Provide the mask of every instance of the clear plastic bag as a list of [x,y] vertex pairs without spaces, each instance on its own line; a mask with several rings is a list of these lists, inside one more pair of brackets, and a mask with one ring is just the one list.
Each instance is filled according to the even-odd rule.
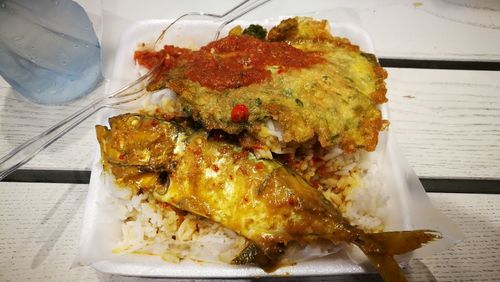
[[89,93],[102,81],[101,66],[101,48],[90,19],[84,9],[78,4],[70,0],[0,0],[0,75],[18,92],[33,102],[45,104],[60,104],[68,102]]

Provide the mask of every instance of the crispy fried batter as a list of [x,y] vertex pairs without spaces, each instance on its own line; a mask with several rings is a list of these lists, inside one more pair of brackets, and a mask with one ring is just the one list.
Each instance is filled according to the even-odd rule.
[[[360,51],[358,46],[351,44],[347,39],[335,37],[330,34],[327,21],[316,21],[309,18],[293,18],[284,21],[269,32],[268,40],[289,44],[307,54],[320,55],[323,60],[306,67],[289,67],[285,69],[279,65],[268,65],[266,71],[270,74],[269,79],[261,79],[254,83],[249,83],[245,79],[245,85],[231,87],[223,90],[205,86],[186,77],[186,64],[181,64],[165,71],[160,80],[149,86],[151,90],[168,86],[178,93],[186,109],[207,129],[221,129],[232,134],[244,133],[275,151],[280,151],[284,148],[299,145],[317,138],[323,147],[339,145],[346,151],[352,151],[361,148],[371,151],[375,149],[378,141],[378,134],[385,124],[377,105],[386,102],[386,90],[384,80],[387,75],[374,56]],[[236,61],[255,60],[255,56],[245,57],[245,50],[233,50],[226,52],[211,49],[211,54],[215,59],[211,68],[221,68],[221,76],[226,70],[216,64],[218,59],[233,55]],[[245,105],[249,111],[249,116],[246,122],[231,120],[231,111],[236,104]],[[282,134],[281,140],[269,132],[267,124],[271,119]],[[244,76],[252,74],[252,64],[240,74]]]

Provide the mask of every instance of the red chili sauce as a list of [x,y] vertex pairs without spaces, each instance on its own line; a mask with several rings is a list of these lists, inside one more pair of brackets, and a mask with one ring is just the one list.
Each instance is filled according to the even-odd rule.
[[182,66],[186,78],[198,82],[203,86],[216,90],[233,89],[264,81],[271,78],[271,71],[266,68],[270,66],[279,66],[279,75],[291,68],[304,68],[325,61],[318,52],[305,52],[283,42],[269,42],[260,40],[251,36],[242,35],[240,36],[229,36],[210,43],[197,51],[166,45],[161,51],[136,51],[134,57],[140,65],[151,68],[163,60],[162,70],[166,71],[176,66]]

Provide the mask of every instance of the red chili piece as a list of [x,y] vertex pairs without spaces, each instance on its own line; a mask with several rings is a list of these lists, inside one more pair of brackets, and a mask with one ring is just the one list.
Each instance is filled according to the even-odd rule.
[[260,170],[264,168],[264,165],[263,164],[259,162],[260,163],[255,164],[255,166],[254,166],[256,170]]
[[247,107],[245,105],[241,104],[238,104],[234,106],[231,112],[231,120],[236,123],[239,122],[244,122],[248,120],[249,115],[249,111]]

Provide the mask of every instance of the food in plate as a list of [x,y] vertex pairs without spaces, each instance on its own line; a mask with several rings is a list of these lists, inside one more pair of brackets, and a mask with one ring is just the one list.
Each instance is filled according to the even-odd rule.
[[185,258],[207,261],[248,264],[253,263],[269,271],[279,266],[299,261],[301,256],[290,255],[290,250],[303,248],[311,245],[320,246],[319,256],[334,252],[340,242],[357,244],[386,280],[404,279],[393,256],[413,250],[440,236],[424,230],[393,232],[383,232],[387,200],[379,188],[384,176],[369,158],[377,146],[379,133],[389,123],[382,118],[379,105],[385,102],[385,73],[373,55],[363,53],[346,39],[335,37],[328,32],[328,22],[299,17],[285,20],[268,32],[255,24],[244,30],[240,27],[233,28],[227,37],[214,41],[196,51],[167,45],[161,51],[142,50],[135,52],[135,57],[139,64],[150,68],[161,63],[161,73],[147,88],[152,91],[168,87],[179,95],[157,105],[155,110],[113,117],[109,120],[110,128],[96,127],[104,169],[112,174],[120,192],[116,202],[121,203],[122,239],[114,251],[162,255],[165,260],[176,261]]
[[436,233],[423,230],[394,232],[368,233],[350,224],[333,205],[323,195],[296,172],[276,160],[260,159],[228,140],[212,135],[201,129],[193,129],[188,122],[167,121],[145,115],[126,114],[109,118],[110,129],[97,125],[96,130],[104,164],[120,182],[132,188],[148,192],[158,201],[172,206],[176,209],[203,217],[232,230],[246,239],[245,248],[231,260],[236,264],[256,264],[269,272],[278,266],[282,255],[290,244],[307,244],[325,240],[337,244],[343,242],[357,245],[366,255],[384,278],[391,281],[401,281],[405,279],[393,257],[413,250],[439,237]]
[[[278,153],[292,153],[300,145],[318,142],[323,149],[338,145],[343,151],[350,152],[360,149],[372,151],[376,148],[379,131],[383,129],[387,122],[383,120],[378,105],[387,101],[384,79],[387,75],[374,56],[360,51],[359,47],[350,43],[347,39],[332,36],[329,32],[327,21],[317,21],[309,18],[298,17],[285,20],[271,30],[265,39],[256,38],[236,28],[226,37],[208,44],[195,51],[168,45],[158,52],[147,50],[136,51],[135,57],[139,64],[148,67],[161,63],[163,69],[157,79],[147,87],[150,91],[168,87],[177,93],[185,111],[208,130],[219,129],[231,134],[239,134],[244,147],[256,147]],[[270,127],[279,130],[278,136]]]

